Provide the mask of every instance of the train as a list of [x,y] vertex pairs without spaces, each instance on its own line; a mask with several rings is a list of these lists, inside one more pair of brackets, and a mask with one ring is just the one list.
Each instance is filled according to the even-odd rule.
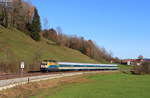
[[41,72],[45,72],[60,71],[78,71],[93,70],[118,70],[118,65],[116,64],[97,64],[85,63],[81,63],[65,62],[58,62],[55,60],[43,60],[41,63],[40,68]]

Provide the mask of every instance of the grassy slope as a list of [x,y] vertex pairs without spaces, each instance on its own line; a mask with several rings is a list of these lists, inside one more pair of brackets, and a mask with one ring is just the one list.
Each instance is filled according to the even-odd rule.
[[[61,46],[56,45],[52,42],[45,39],[43,39],[39,42],[36,42],[30,38],[30,37],[19,31],[15,29],[6,29],[0,26],[0,60],[8,60],[6,59],[13,60],[23,60],[29,63],[31,63],[35,55],[35,54],[40,53],[41,55],[41,59],[54,59],[60,61],[80,62],[84,62],[97,63],[96,61],[91,59],[87,56],[86,56],[79,52],[75,50],[64,47],[59,47]],[[50,44],[47,44],[48,43]]]
[[[150,76],[148,75],[139,76],[126,74],[106,74],[102,75],[98,74],[96,75],[85,76],[87,77],[85,78],[92,80],[91,82],[85,83],[77,83],[66,85],[68,84],[64,85],[51,89],[50,87],[49,89],[44,91],[44,90],[37,95],[33,97],[33,96],[30,98],[149,98],[150,96],[150,92],[149,94],[150,89],[149,84],[150,86]],[[52,94],[50,93],[53,92]],[[55,90],[56,89],[58,90]]]

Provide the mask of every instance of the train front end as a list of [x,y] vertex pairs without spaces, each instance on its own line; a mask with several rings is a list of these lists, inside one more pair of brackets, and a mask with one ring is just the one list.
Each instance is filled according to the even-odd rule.
[[54,71],[58,71],[58,65],[57,61],[53,60],[43,60],[40,67],[41,72],[47,72]]

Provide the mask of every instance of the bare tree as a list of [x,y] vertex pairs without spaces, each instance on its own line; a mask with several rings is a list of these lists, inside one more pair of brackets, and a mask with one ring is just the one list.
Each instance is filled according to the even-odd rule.
[[47,29],[48,29],[49,25],[49,22],[47,16],[46,19],[45,17],[43,21],[44,23],[44,28]]
[[82,37],[72,36],[70,36],[63,34],[62,29],[59,27],[57,27],[56,30],[57,33],[53,33],[56,31],[54,29],[46,30],[43,31],[46,33],[44,33],[45,38],[47,38],[54,41],[58,44],[62,46],[64,46],[77,50],[90,57],[94,59],[99,61],[104,60],[111,61],[109,60],[113,58],[112,57],[111,53],[107,52],[105,48],[100,48],[91,40],[86,40]]

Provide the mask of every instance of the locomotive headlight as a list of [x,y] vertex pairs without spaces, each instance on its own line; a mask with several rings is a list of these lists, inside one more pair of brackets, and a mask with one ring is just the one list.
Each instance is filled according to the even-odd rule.
[[45,68],[45,66],[43,65],[41,65],[41,68]]

